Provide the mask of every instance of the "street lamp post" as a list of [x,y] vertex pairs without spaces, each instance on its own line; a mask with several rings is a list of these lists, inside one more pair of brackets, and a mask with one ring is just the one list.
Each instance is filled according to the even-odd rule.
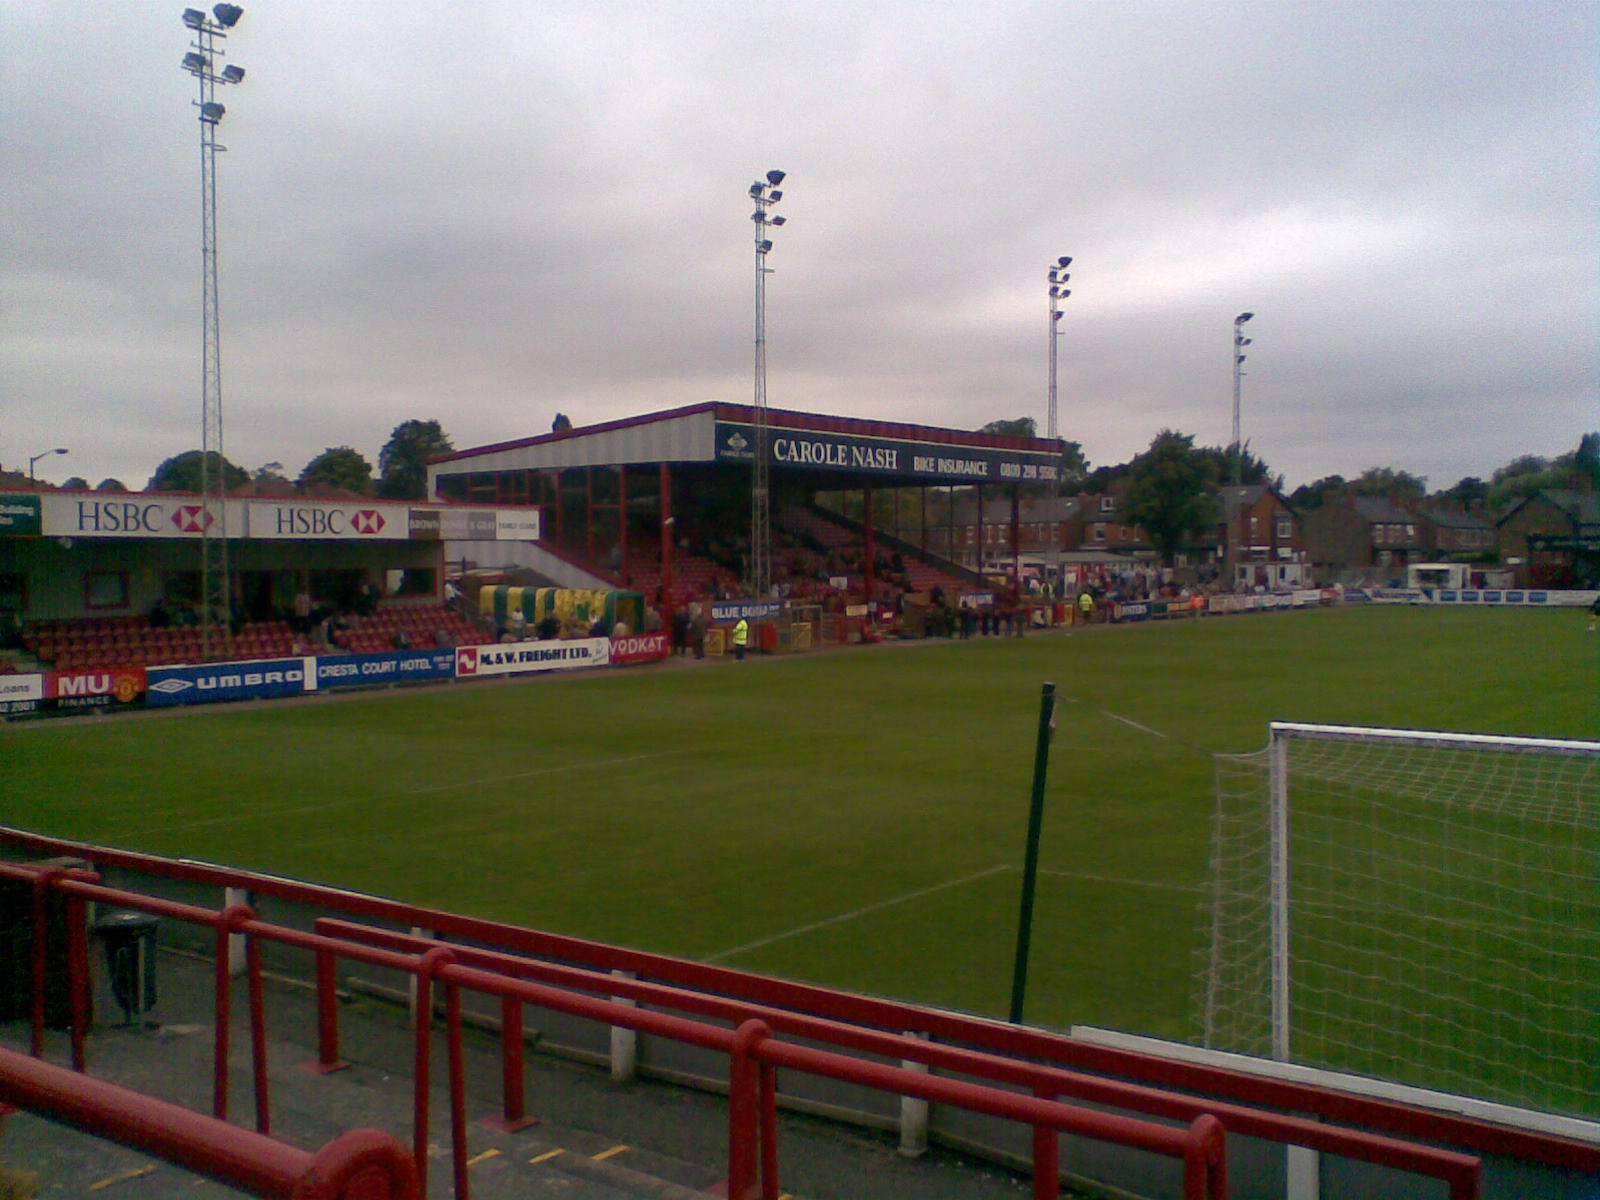
[[1057,377],[1059,324],[1062,314],[1060,302],[1072,294],[1065,285],[1070,278],[1065,269],[1073,262],[1071,256],[1061,256],[1048,270],[1049,322],[1049,339],[1048,358],[1049,368],[1047,402],[1047,437],[1053,439],[1058,436],[1058,404]]
[[69,453],[68,448],[54,448],[29,458],[29,479],[30,485],[36,482],[35,477],[35,464],[42,459],[54,455],[65,455]]
[[217,249],[216,155],[226,148],[217,143],[216,130],[226,110],[216,99],[217,86],[241,83],[246,72],[236,65],[217,66],[226,53],[217,46],[244,15],[237,5],[218,3],[210,16],[198,9],[184,9],[181,21],[194,37],[181,66],[198,81],[197,107],[200,129],[202,199],[203,335],[201,488],[202,493],[200,614],[203,656],[208,659],[223,648],[228,634],[231,594],[227,552],[226,494],[227,490],[224,452]]
[[[1232,433],[1232,482],[1236,490],[1242,485],[1242,440],[1240,410],[1242,364],[1247,359],[1243,351],[1253,340],[1242,335],[1242,326],[1253,318],[1253,312],[1243,312],[1234,318],[1231,350],[1233,382]],[[1229,522],[1229,542],[1227,560],[1233,575],[1232,586],[1237,587],[1242,537],[1242,505],[1237,490],[1232,499],[1232,511],[1241,523],[1237,533],[1231,518]]]
[[783,193],[778,189],[786,173],[775,169],[767,172],[765,179],[752,183],[747,194],[757,207],[751,217],[755,226],[756,282],[755,372],[753,406],[753,448],[750,547],[747,562],[747,586],[754,599],[766,599],[771,587],[770,552],[770,504],[768,446],[768,427],[769,415],[767,393],[765,311],[766,276],[772,272],[766,265],[766,257],[773,246],[767,231],[785,224],[785,217],[769,213],[771,207],[781,200]]

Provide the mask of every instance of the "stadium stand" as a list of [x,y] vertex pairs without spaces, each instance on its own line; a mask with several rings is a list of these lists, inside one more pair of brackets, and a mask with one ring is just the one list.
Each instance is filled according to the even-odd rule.
[[[467,618],[439,604],[387,604],[368,616],[347,615],[343,646],[324,645],[311,635],[297,635],[286,620],[244,622],[231,639],[231,657],[243,661],[315,654],[363,653],[393,650],[400,646],[422,647],[481,644],[494,639]],[[48,670],[75,671],[166,665],[199,661],[202,655],[202,633],[197,627],[154,627],[147,616],[41,620],[24,626],[23,648]]]

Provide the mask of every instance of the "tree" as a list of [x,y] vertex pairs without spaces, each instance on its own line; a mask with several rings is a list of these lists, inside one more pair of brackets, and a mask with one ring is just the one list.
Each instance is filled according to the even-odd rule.
[[557,412],[552,422],[552,432],[560,432],[573,429],[573,424],[570,418],[565,413]]
[[1376,467],[1366,471],[1353,482],[1352,489],[1357,495],[1380,496],[1400,504],[1420,504],[1427,495],[1426,478],[1389,467]]
[[1460,479],[1450,488],[1439,494],[1440,498],[1466,511],[1475,511],[1483,505],[1488,496],[1489,486],[1483,479],[1475,476],[1468,476]]
[[1132,460],[1122,500],[1127,521],[1142,528],[1157,546],[1163,563],[1169,563],[1190,536],[1211,532],[1219,518],[1214,490],[1219,485],[1215,458],[1195,448],[1193,436],[1162,429],[1145,453]]
[[1059,490],[1063,493],[1070,493],[1082,490],[1090,474],[1090,465],[1082,450],[1082,443],[1073,441],[1065,441],[1060,466]]
[[225,490],[231,491],[244,485],[251,479],[248,472],[213,452],[207,458],[204,451],[193,449],[172,457],[160,464],[147,485],[149,490],[164,491],[202,492],[204,487],[201,475],[203,462],[208,461],[214,472],[220,469]]
[[1572,457],[1574,471],[1586,481],[1589,489],[1600,490],[1600,431],[1583,434]]
[[1038,436],[1036,423],[1033,417],[1022,417],[1014,419],[1001,419],[992,421],[979,429],[978,433],[1025,438],[1034,438]]
[[326,449],[307,464],[297,482],[302,489],[315,485],[323,485],[368,495],[373,485],[371,465],[360,453],[348,446],[339,446]]
[[96,491],[104,493],[125,493],[129,490],[122,481],[114,477],[108,477],[100,482],[96,487]]
[[[1274,484],[1270,469],[1263,459],[1253,453],[1246,442],[1238,451],[1238,481],[1241,485]],[[1235,483],[1235,446],[1231,444],[1226,447],[1202,447],[1196,452],[1211,459],[1215,465],[1219,482],[1229,485]]]
[[437,420],[422,421],[413,419],[397,425],[380,453],[379,464],[381,476],[377,491],[385,498],[421,500],[426,498],[426,465],[428,458],[453,451],[453,445]]
[[1322,507],[1328,501],[1348,492],[1350,486],[1343,476],[1338,474],[1331,474],[1317,480],[1310,484],[1301,485],[1288,498],[1292,507],[1303,513]]
[[60,486],[62,490],[89,490],[89,485],[87,480],[83,476],[74,475],[65,480]]

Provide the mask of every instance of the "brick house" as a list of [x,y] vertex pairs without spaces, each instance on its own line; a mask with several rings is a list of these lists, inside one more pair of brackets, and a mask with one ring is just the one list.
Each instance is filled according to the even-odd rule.
[[1273,588],[1297,586],[1307,582],[1306,551],[1300,516],[1277,489],[1264,484],[1221,487],[1216,494],[1219,517],[1209,556],[1198,561],[1215,561],[1220,569],[1219,578],[1244,591],[1259,585]]
[[1458,508],[1437,506],[1423,509],[1420,513],[1425,540],[1432,555],[1439,559],[1468,562],[1491,562],[1497,557],[1497,540],[1495,528],[1491,521]]
[[1518,587],[1586,588],[1600,586],[1600,494],[1560,489],[1547,489],[1513,502],[1500,516],[1496,526],[1502,564],[1513,569]]
[[[1143,531],[1126,523],[1117,497],[1110,494],[1082,494],[1072,497],[1023,497],[1018,510],[1018,554],[1042,562],[1057,552],[1102,551],[1122,556],[1147,555],[1151,545]],[[982,543],[982,561],[992,565],[1008,564],[1012,558],[1010,497],[985,498],[980,516],[976,500],[970,494],[959,499],[954,506],[954,560],[976,570],[980,560],[978,548]]]
[[1362,576],[1381,584],[1404,578],[1407,564],[1427,560],[1429,553],[1419,515],[1387,498],[1371,496],[1338,496],[1305,515],[1302,527],[1305,550],[1316,582],[1358,582]]

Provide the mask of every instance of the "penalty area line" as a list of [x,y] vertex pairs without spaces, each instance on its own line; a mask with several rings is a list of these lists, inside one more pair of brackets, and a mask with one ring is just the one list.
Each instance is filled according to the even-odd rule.
[[967,884],[1004,872],[1017,870],[1012,865],[1000,865],[966,876],[913,891],[737,946],[703,958],[703,962],[714,963],[785,940],[824,928],[843,923],[938,892]]

